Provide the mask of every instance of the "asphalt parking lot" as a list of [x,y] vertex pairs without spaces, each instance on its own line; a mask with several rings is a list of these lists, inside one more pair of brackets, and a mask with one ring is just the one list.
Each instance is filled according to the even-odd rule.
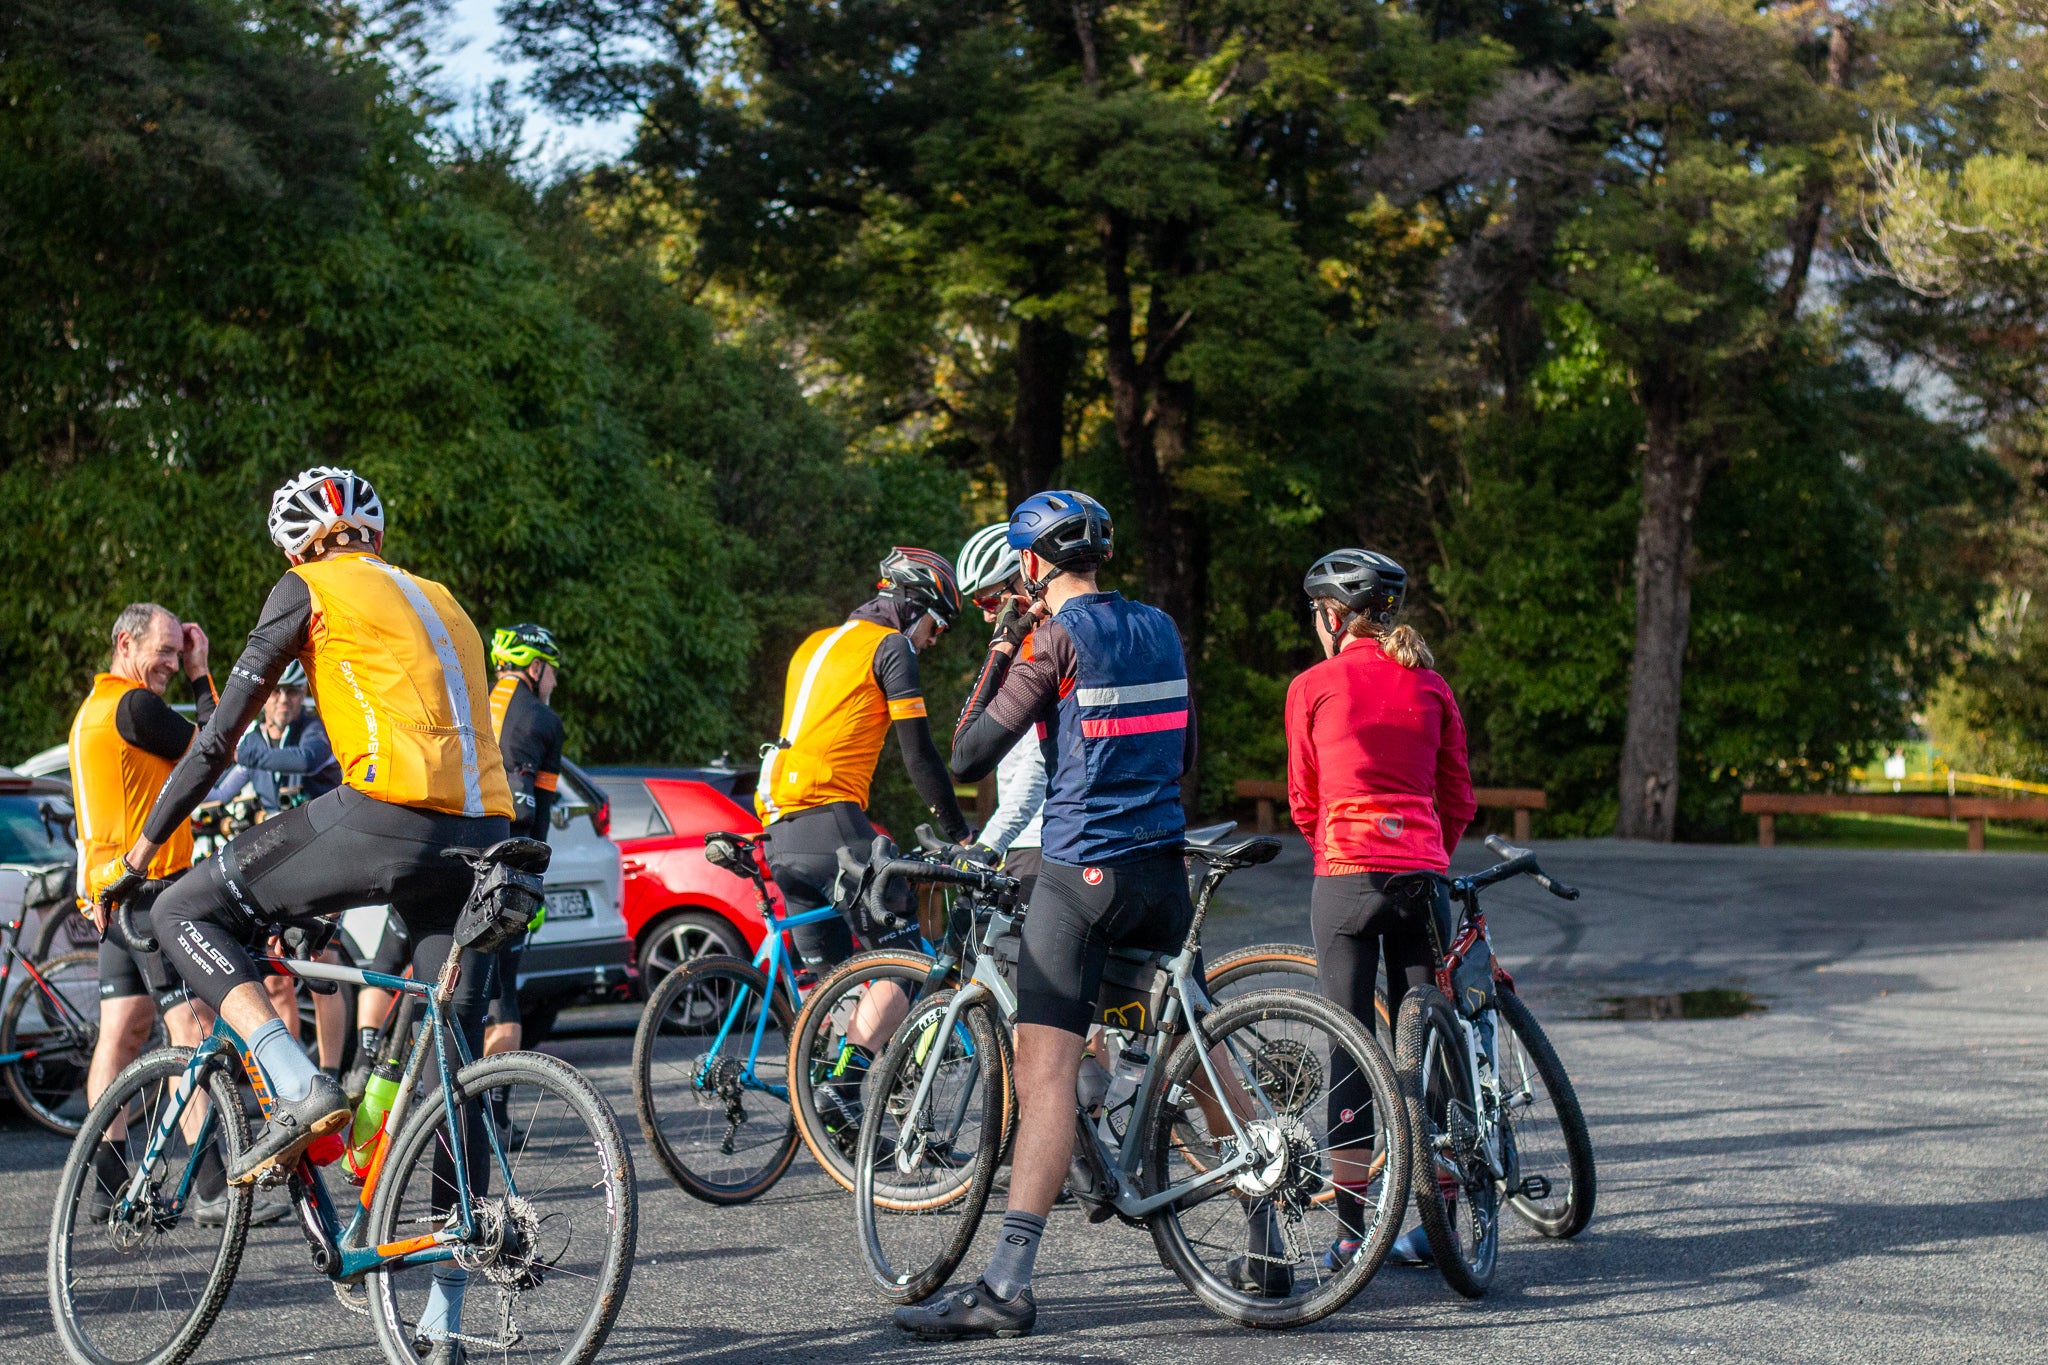
[[[1458,1300],[1431,1271],[1384,1269],[1346,1312],[1293,1335],[1252,1334],[1208,1315],[1160,1265],[1145,1235],[1057,1212],[1040,1261],[1038,1335],[998,1346],[928,1347],[900,1340],[858,1266],[850,1205],[804,1158],[772,1194],[742,1209],[712,1209],[675,1190],[640,1146],[626,1085],[629,1032],[593,1019],[549,1048],[591,1073],[619,1111],[639,1162],[641,1235],[629,1299],[602,1359],[619,1362],[833,1362],[921,1358],[1212,1362],[1405,1360],[1684,1361],[2041,1360],[2047,1322],[2044,1043],[2048,1038],[2048,862],[2022,855],[1634,846],[1601,841],[1539,844],[1547,868],[1586,891],[1570,905],[1521,883],[1489,900],[1496,944],[1555,1041],[1585,1101],[1600,1169],[1596,1221],[1575,1243],[1550,1244],[1516,1228],[1487,1299]],[[301,1236],[289,1224],[256,1231],[232,1298],[199,1360],[374,1362],[367,1321],[345,1314],[306,1270]],[[42,1283],[48,1190],[65,1145],[7,1116],[0,1124],[0,1355],[10,1362],[55,1359]],[[1239,875],[1207,938],[1212,948],[1306,937],[1306,861],[1297,844],[1276,864]],[[1748,990],[1769,1008],[1746,1017],[1657,1023],[1597,1020],[1605,997],[1709,988]]]

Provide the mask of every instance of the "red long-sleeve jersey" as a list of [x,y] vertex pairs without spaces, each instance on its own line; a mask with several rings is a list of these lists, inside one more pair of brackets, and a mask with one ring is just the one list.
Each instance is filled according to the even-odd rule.
[[1464,723],[1449,685],[1434,670],[1403,667],[1371,640],[1348,638],[1339,654],[1307,669],[1290,684],[1286,706],[1290,803],[1294,822],[1310,842],[1317,875],[1444,869],[1477,809],[1469,773]]

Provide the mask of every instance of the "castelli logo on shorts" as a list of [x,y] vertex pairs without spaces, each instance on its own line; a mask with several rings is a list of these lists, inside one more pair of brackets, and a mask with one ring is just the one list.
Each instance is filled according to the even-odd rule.
[[1348,1124],[1354,1121],[1356,1113],[1355,1109],[1346,1108],[1341,1111],[1339,1118],[1339,1122],[1343,1124]]
[[1382,836],[1388,839],[1394,839],[1399,837],[1404,826],[1403,817],[1396,815],[1381,815],[1376,817],[1376,822]]
[[1082,873],[1084,882],[1091,886],[1101,885],[1104,873],[1099,867],[1086,867]]

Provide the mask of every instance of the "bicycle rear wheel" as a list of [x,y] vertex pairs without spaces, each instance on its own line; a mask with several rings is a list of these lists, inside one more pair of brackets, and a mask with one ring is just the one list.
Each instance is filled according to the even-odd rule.
[[1550,1188],[1541,1199],[1525,1193],[1512,1194],[1507,1206],[1540,1235],[1559,1239],[1574,1237],[1590,1223],[1596,1198],[1596,1173],[1589,1133],[1576,1093],[1555,1052],[1530,1010],[1511,990],[1497,991],[1497,1012],[1506,1027],[1496,1045],[1504,1106],[1510,1125],[1517,1159],[1514,1181],[1525,1190],[1530,1177],[1540,1177]]
[[1474,1298],[1484,1295],[1497,1263],[1499,1228],[1499,1191],[1482,1153],[1479,1102],[1471,1088],[1464,1037],[1448,1000],[1431,985],[1412,989],[1404,999],[1397,1027],[1397,1066],[1416,1146],[1412,1195],[1439,1272],[1456,1292]]
[[[856,1155],[855,1201],[864,1261],[884,1298],[900,1304],[922,1300],[942,1286],[968,1250],[985,1209],[1003,1145],[1002,1119],[1009,1074],[998,1061],[996,1025],[986,1004],[969,1005],[956,1027],[940,1036],[943,1018],[954,992],[937,993],[914,1012],[870,1071],[863,1095],[864,1113]],[[923,1103],[915,1103],[919,1085],[930,1075]]]
[[634,1101],[642,1132],[664,1169],[685,1191],[706,1202],[724,1205],[748,1202],[770,1189],[792,1163],[799,1142],[787,1085],[793,1023],[789,1004],[758,969],[735,958],[704,957],[667,975],[648,1001],[636,1034],[633,1055]]
[[[1297,990],[1261,991],[1225,1002],[1203,1020],[1201,1044],[1190,1034],[1176,1046],[1164,1069],[1159,1101],[1142,1136],[1147,1193],[1163,1190],[1212,1168],[1237,1148],[1223,1111],[1201,1101],[1211,1090],[1199,1049],[1206,1045],[1256,1150],[1255,1160],[1236,1177],[1153,1214],[1151,1228],[1161,1259],[1211,1311],[1247,1326],[1283,1330],[1312,1323],[1345,1306],[1377,1271],[1398,1232],[1407,1197],[1410,1138],[1396,1078],[1381,1048],[1352,1016],[1329,1001]],[[1346,1229],[1331,1198],[1340,1174],[1361,1200],[1360,1226]],[[1341,1235],[1362,1236],[1363,1246],[1345,1266],[1325,1270],[1321,1255]],[[1273,1234],[1252,1245],[1252,1215],[1268,1220]]]
[[[86,1086],[89,1065],[98,1035],[99,986],[96,951],[66,953],[36,967],[45,985],[39,986],[33,976],[21,982],[0,1017],[0,1055],[35,1049],[37,1055],[2,1068],[9,1092],[28,1116],[51,1131],[68,1136],[78,1133],[87,1111]],[[162,1042],[161,1022],[156,1025],[151,1041]]]
[[[630,1156],[609,1107],[582,1076],[556,1058],[514,1051],[486,1058],[463,1069],[455,1079],[455,1103],[464,1117],[476,1233],[456,1251],[467,1278],[456,1321],[437,1324],[468,1344],[470,1357],[535,1365],[583,1365],[597,1357],[626,1294],[637,1233],[637,1196]],[[423,1099],[390,1147],[374,1196],[368,1243],[379,1246],[421,1237],[447,1227],[456,1201],[448,1109],[438,1094]],[[372,1272],[367,1288],[376,1337],[390,1362],[412,1365],[432,1348],[420,1325],[435,1274],[427,1267],[413,1266]],[[499,1147],[485,1132],[485,1096],[502,1091],[511,1139]]]
[[[1213,1000],[1221,1001],[1266,989],[1294,989],[1316,994],[1319,970],[1314,947],[1302,944],[1266,943],[1233,950],[1209,962],[1204,988]],[[1391,1019],[1383,986],[1375,986],[1376,1019],[1370,1023],[1384,1046],[1391,1042]]]
[[[201,1160],[218,1160],[220,1179],[246,1146],[247,1131],[235,1084],[219,1065],[209,1068],[202,1085],[212,1111],[197,1150],[176,1117],[190,1051],[166,1048],[145,1055],[121,1074],[88,1113],[59,1178],[48,1248],[48,1289],[55,1331],[68,1358],[80,1365],[179,1365],[198,1350],[235,1280],[248,1226],[251,1196],[247,1188],[227,1188],[210,1227],[201,1224],[194,1203]],[[117,1217],[150,1134],[169,1129],[163,1146],[127,1216]],[[109,1137],[125,1124],[124,1137]]]
[[[852,1050],[848,1032],[873,988],[886,983],[901,989],[905,1006],[929,974],[933,959],[925,954],[884,949],[860,953],[845,960],[810,992],[796,1018],[787,1070],[792,1080],[792,1107],[800,1134],[819,1165],[841,1187],[851,1192],[855,1185],[854,1155],[859,1135],[859,1112],[826,1117],[819,1106],[817,1088],[837,1082],[850,1091],[865,1070]],[[884,1048],[894,1022],[881,1040]]]

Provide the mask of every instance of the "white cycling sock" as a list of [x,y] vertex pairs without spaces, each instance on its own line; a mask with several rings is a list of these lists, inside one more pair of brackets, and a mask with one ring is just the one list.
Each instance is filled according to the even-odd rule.
[[431,1269],[432,1283],[417,1326],[417,1335],[431,1339],[459,1333],[461,1328],[462,1303],[466,1287],[468,1271],[452,1261],[436,1262]]
[[981,1280],[1003,1299],[1013,1299],[1030,1285],[1036,1256],[1046,1224],[1045,1218],[1018,1209],[1006,1212],[999,1231],[996,1250]]
[[319,1073],[317,1066],[290,1034],[281,1020],[271,1019],[257,1030],[248,1041],[248,1049],[255,1058],[276,1098],[288,1102],[297,1102],[306,1096]]

